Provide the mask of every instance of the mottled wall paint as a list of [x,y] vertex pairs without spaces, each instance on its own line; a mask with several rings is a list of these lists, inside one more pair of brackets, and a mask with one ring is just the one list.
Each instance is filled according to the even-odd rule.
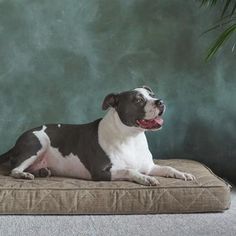
[[236,85],[235,54],[231,53],[231,48],[227,47],[212,61],[206,64],[203,60],[205,50],[216,34],[212,33],[199,38],[202,31],[206,30],[216,18],[214,12],[198,8],[196,1],[172,0],[165,1],[149,0],[49,0],[0,0],[0,124],[1,140],[0,151],[3,152],[13,145],[17,136],[25,130],[43,123],[81,123],[91,121],[104,114],[101,110],[101,103],[105,95],[110,92],[117,92],[144,84],[151,86],[167,104],[167,111],[165,115],[165,127],[158,133],[148,134],[151,151],[156,158],[187,158],[201,161],[209,165],[215,172],[231,180],[236,179],[236,105]]

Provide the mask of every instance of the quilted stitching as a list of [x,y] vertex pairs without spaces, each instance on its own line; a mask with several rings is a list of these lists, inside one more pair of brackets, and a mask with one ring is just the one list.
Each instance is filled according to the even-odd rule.
[[170,160],[158,160],[157,163],[161,165],[169,165],[182,171],[189,172],[193,174],[197,177],[197,181],[185,181],[176,179],[157,177],[160,182],[160,186],[144,186],[134,183],[123,181],[105,182],[101,181],[97,182],[68,178],[57,177],[43,178],[37,178],[34,180],[27,180],[15,179],[6,175],[10,171],[5,168],[1,167],[0,172],[0,213],[19,213],[72,214],[76,213],[81,214],[118,213],[159,213],[192,212],[221,211],[227,209],[230,204],[230,186],[212,173],[209,169],[197,162],[189,160],[181,160],[174,159]]

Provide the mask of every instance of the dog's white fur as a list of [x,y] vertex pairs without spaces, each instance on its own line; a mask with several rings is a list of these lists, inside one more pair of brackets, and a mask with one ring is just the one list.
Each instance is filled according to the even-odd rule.
[[103,149],[110,159],[112,164],[111,173],[111,180],[127,180],[136,182],[141,184],[148,185],[156,185],[159,183],[157,179],[151,176],[158,176],[179,178],[185,180],[193,180],[194,176],[190,174],[181,172],[171,167],[155,165],[153,161],[152,155],[148,147],[148,145],[144,131],[144,129],[137,127],[129,127],[123,124],[120,119],[117,112],[114,108],[110,108],[106,115],[101,121],[99,125],[98,135],[99,139],[99,144]]

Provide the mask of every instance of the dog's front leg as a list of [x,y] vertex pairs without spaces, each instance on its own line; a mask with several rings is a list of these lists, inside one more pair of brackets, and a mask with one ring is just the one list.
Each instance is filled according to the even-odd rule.
[[170,177],[173,178],[182,179],[186,181],[187,180],[195,180],[195,177],[191,174],[179,171],[169,166],[164,166],[154,165],[153,167],[148,174],[152,176]]
[[144,185],[150,185],[154,186],[159,184],[159,181],[154,177],[146,175],[143,174],[134,169],[120,169],[116,170],[111,170],[111,180],[123,180],[135,182]]

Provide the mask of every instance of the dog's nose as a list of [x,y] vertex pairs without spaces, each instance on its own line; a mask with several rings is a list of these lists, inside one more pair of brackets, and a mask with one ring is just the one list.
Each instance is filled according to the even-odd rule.
[[156,106],[160,107],[164,106],[164,104],[163,100],[159,99],[160,100],[156,100],[155,103]]

